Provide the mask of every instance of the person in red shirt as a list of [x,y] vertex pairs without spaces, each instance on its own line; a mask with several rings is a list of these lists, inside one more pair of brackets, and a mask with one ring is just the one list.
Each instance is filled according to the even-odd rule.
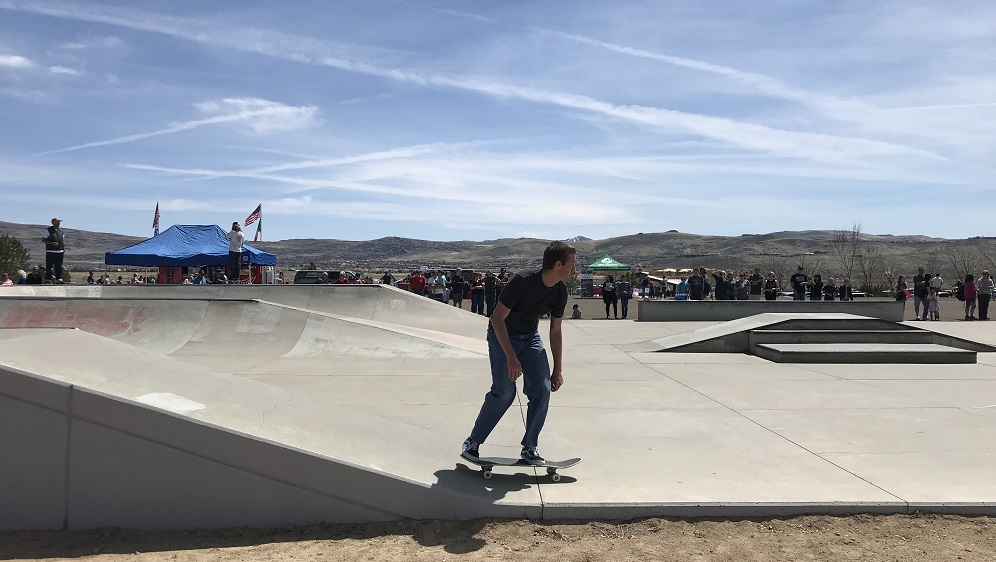
[[426,280],[420,271],[416,271],[411,275],[410,282],[410,287],[411,291],[417,294],[421,294],[424,292],[426,284]]

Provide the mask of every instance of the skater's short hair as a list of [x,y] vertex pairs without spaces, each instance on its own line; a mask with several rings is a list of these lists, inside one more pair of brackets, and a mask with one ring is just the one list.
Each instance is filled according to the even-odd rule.
[[566,263],[569,257],[576,254],[576,249],[571,245],[561,241],[554,241],[546,248],[544,252],[542,269],[546,270],[554,267],[558,261],[562,263]]

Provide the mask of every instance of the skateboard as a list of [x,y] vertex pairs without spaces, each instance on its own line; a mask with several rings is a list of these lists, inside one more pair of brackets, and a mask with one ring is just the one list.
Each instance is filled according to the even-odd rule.
[[553,482],[560,482],[561,476],[556,470],[571,468],[581,462],[582,458],[576,458],[560,461],[547,461],[541,465],[532,465],[521,459],[517,458],[489,457],[481,457],[475,461],[461,455],[460,458],[466,461],[481,467],[482,477],[490,480],[493,476],[492,468],[496,466],[521,467],[525,467],[541,469],[545,468],[547,473]]

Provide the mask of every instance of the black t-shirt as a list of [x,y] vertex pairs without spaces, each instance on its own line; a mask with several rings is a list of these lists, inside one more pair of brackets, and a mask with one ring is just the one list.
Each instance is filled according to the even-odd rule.
[[760,295],[762,291],[762,287],[764,283],[765,279],[762,275],[758,273],[754,273],[749,277],[750,289],[750,294]]
[[804,285],[808,280],[808,277],[803,273],[797,273],[793,274],[790,280],[794,290],[797,292],[803,292],[805,288]]
[[498,285],[498,279],[493,276],[486,276],[483,281],[486,294],[494,295],[496,293]]
[[563,318],[568,298],[567,286],[561,281],[551,287],[546,287],[542,280],[541,270],[531,270],[513,275],[500,294],[499,301],[511,310],[505,322],[508,333],[525,334],[535,332],[538,328],[539,318],[548,313],[555,318]]
[[704,278],[699,275],[694,275],[688,278],[688,286],[689,298],[692,300],[701,300],[703,296],[704,286]]

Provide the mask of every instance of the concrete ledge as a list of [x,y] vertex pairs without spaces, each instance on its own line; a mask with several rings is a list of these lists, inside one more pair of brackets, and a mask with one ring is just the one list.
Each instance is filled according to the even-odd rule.
[[887,300],[865,300],[849,302],[797,301],[685,301],[663,300],[640,300],[636,303],[638,307],[638,321],[643,322],[718,321],[729,321],[766,313],[846,313],[896,322],[903,322],[904,303]]
[[977,360],[976,352],[934,344],[837,343],[807,344],[782,343],[755,344],[752,352],[757,356],[774,362],[785,363],[809,363],[832,364],[841,363],[854,364],[858,363],[867,364],[974,364]]

